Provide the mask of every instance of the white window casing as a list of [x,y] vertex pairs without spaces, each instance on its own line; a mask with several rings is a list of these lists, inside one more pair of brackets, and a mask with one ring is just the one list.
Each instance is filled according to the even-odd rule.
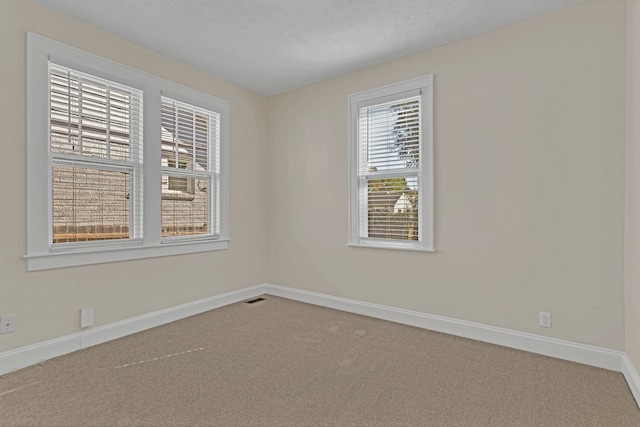
[[433,129],[433,75],[428,75],[414,79],[354,94],[349,97],[349,165],[350,171],[349,246],[424,251],[434,252],[434,194]]
[[[229,105],[226,101],[28,32],[27,41],[27,238],[27,271],[225,249],[228,245],[228,142]],[[165,99],[197,112],[190,131],[173,138],[174,148],[187,151],[185,160],[176,155],[170,168],[164,139],[166,131],[162,128],[161,103]],[[163,202],[182,207],[180,213],[199,227],[176,223],[173,236],[162,236]],[[184,210],[200,192],[206,200],[188,214]],[[168,176],[175,177],[169,190]],[[197,180],[207,181],[198,188]],[[196,158],[203,152],[207,159]]]

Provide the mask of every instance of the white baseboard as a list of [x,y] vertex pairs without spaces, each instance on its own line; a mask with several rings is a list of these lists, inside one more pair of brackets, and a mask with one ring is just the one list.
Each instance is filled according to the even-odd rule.
[[0,353],[0,375],[75,351],[158,326],[223,306],[261,295],[266,294],[413,326],[504,346],[624,373],[624,374],[637,401],[640,394],[640,380],[637,372],[624,353],[597,347],[455,319],[358,301],[270,284],[262,284],[158,311],[35,344]]
[[266,284],[266,293],[272,295],[303,302],[399,323],[512,348],[620,372],[622,368],[622,360],[624,353],[603,348],[557,339],[445,317],[358,301],[270,284]]
[[640,407],[640,375],[636,369],[627,355],[625,354],[622,359],[622,372],[639,407]]
[[0,353],[0,375],[75,351],[178,320],[266,293],[266,286],[258,285],[176,306],[102,326],[90,329],[58,338]]

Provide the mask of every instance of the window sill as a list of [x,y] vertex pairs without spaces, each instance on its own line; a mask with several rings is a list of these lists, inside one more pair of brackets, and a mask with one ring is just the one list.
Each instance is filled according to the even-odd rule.
[[98,247],[88,248],[80,252],[76,251],[54,252],[24,255],[27,261],[27,271],[34,271],[95,264],[149,258],[194,253],[227,249],[229,240],[204,240],[200,241],[176,242],[151,246],[138,246]]
[[351,247],[366,248],[379,249],[402,250],[408,251],[427,252],[435,253],[436,251],[434,248],[422,246],[417,244],[414,245],[402,243],[392,243],[394,242],[387,243],[358,242],[356,243],[347,243],[346,247],[347,246]]

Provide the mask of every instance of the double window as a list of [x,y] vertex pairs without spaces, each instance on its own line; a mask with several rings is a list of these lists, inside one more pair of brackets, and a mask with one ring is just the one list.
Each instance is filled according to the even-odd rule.
[[227,188],[228,102],[34,35],[28,34],[28,269],[33,270],[222,249],[228,247]]
[[356,94],[350,96],[350,155],[351,161],[350,204],[350,244],[356,246],[433,251],[433,156],[432,75]]

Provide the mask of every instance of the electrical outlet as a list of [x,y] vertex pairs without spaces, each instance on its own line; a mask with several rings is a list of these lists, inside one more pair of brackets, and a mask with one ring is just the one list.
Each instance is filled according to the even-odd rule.
[[80,324],[81,328],[92,326],[94,322],[94,308],[95,307],[91,306],[89,307],[85,307],[81,308],[80,313]]
[[539,314],[539,326],[542,327],[550,328],[551,326],[551,313],[547,312],[540,311]]
[[15,332],[16,326],[16,315],[4,315],[0,317],[0,334],[10,333]]

